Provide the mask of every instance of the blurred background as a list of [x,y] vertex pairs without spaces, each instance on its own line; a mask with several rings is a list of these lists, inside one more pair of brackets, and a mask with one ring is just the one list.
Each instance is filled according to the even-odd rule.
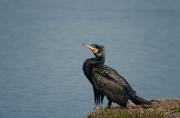
[[[87,113],[94,107],[93,94],[92,88],[89,82],[84,75],[82,69],[82,65],[85,60],[93,56],[89,50],[80,45],[85,42],[86,44],[96,43],[104,45],[106,49],[106,64],[117,70],[121,75],[125,77],[137,92],[141,96],[147,99],[168,98],[180,98],[180,51],[180,0],[153,0],[149,1],[143,0],[52,0],[0,0],[0,118],[77,118],[86,117]],[[107,100],[104,104],[106,107]]]

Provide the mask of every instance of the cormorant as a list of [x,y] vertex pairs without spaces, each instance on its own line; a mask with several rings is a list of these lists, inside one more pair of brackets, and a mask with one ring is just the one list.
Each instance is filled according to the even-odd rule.
[[95,56],[96,57],[88,59],[84,62],[83,66],[83,70],[85,75],[92,85],[94,93],[94,101],[95,105],[98,105],[103,103],[104,96],[106,96],[108,100],[108,107],[109,109],[113,101],[115,103],[123,107],[127,107],[127,104],[128,100],[131,100],[134,104],[144,106],[148,106],[152,104],[148,101],[136,95],[136,93],[131,86],[125,79],[125,78],[120,75],[117,71],[110,67],[104,64],[105,62],[105,57],[104,46],[96,44],[87,45],[83,44],[85,46],[91,50]]

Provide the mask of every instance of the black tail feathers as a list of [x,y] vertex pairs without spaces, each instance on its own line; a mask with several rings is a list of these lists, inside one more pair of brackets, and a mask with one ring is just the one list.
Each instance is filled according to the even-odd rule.
[[131,96],[131,100],[134,104],[144,106],[142,107],[147,108],[151,106],[153,104],[151,102],[144,99],[138,96]]

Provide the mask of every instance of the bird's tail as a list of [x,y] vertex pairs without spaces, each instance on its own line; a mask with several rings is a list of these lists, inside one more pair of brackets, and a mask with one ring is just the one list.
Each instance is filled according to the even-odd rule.
[[136,96],[131,96],[131,100],[134,104],[139,105],[140,105],[146,108],[151,106],[153,104],[151,102],[144,99],[140,97],[135,95]]

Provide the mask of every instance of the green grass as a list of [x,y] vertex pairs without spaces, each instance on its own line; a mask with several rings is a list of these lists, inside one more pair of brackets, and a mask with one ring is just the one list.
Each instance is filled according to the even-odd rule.
[[175,112],[180,112],[180,106],[178,106],[173,109]]

